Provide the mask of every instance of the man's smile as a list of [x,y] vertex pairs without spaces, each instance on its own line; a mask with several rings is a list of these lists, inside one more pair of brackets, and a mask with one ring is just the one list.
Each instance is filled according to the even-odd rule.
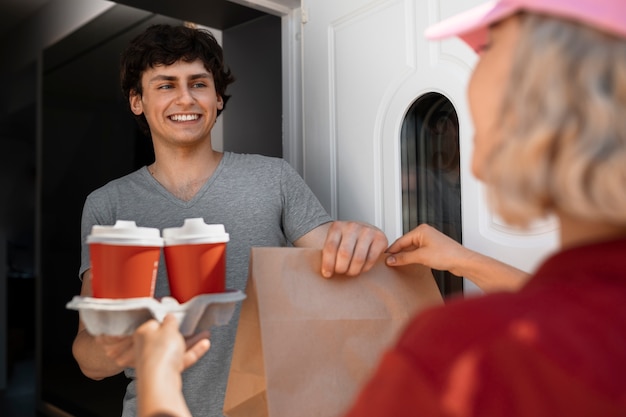
[[176,114],[168,117],[173,121],[180,122],[191,121],[199,119],[200,115],[198,114]]

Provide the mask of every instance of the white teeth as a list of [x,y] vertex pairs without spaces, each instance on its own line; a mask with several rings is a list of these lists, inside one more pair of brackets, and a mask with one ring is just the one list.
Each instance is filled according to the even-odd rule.
[[196,114],[192,114],[194,115],[174,115],[169,117],[174,121],[186,121],[197,120],[199,116]]

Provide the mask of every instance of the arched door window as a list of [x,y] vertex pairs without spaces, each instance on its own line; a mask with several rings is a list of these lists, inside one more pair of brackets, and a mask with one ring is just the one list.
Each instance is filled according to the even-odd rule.
[[[462,238],[459,136],[459,126],[457,114],[451,102],[443,95],[436,93],[428,93],[415,101],[409,110],[403,122],[401,134],[403,230],[404,234],[422,223],[427,223],[459,242]],[[444,296],[462,292],[462,280],[447,272],[433,270],[438,285]]]

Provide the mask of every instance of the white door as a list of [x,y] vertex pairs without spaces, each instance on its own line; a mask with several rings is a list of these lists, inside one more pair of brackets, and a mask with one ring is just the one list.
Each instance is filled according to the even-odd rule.
[[491,213],[485,203],[483,187],[471,176],[472,127],[466,102],[466,85],[477,57],[469,48],[456,39],[439,42],[427,42],[422,34],[428,25],[482,2],[482,0],[303,0],[302,5],[303,24],[302,33],[303,109],[304,141],[303,176],[325,206],[335,218],[367,221],[381,227],[392,241],[402,234],[401,156],[400,133],[404,117],[414,101],[427,93],[438,92],[450,100],[458,114],[459,122],[463,244],[469,247],[528,271],[556,244],[556,224],[552,221],[541,222],[528,231],[515,230],[503,224]]

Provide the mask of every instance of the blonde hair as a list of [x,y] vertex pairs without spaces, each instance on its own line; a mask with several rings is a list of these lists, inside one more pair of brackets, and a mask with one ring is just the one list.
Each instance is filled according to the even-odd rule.
[[511,224],[526,226],[534,219],[545,216],[556,209],[579,218],[626,225],[626,41],[573,22],[532,14],[522,14],[522,34],[515,54],[511,78],[506,91],[500,120],[503,137],[487,162],[486,172],[490,201],[498,214]]

